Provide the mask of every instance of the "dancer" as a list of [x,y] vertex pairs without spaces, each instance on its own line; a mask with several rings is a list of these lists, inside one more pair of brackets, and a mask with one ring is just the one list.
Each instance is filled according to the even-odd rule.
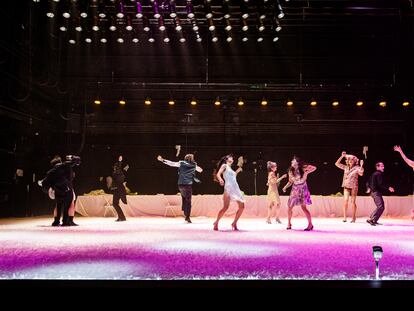
[[112,177],[113,181],[112,185],[113,195],[113,205],[117,213],[118,217],[116,221],[120,222],[121,221],[126,221],[126,218],[119,204],[120,199],[124,204],[127,204],[127,200],[125,184],[125,172],[129,169],[129,165],[123,163],[123,156],[119,154],[118,160],[113,166]]
[[279,185],[282,180],[287,177],[287,174],[282,175],[279,179],[279,173],[276,174],[277,170],[277,162],[267,161],[268,177],[268,183],[267,181],[268,188],[267,197],[269,202],[268,213],[266,222],[271,225],[271,219],[272,209],[275,205],[275,222],[281,224],[281,222],[279,218],[280,208],[281,203],[280,200],[278,188]]
[[402,152],[402,148],[400,146],[396,145],[395,147],[394,145],[394,151],[399,152],[404,161],[412,168],[414,169],[414,161],[407,158],[403,151]]
[[[344,171],[342,186],[344,189],[344,195],[343,218],[343,222],[347,222],[347,212],[349,199],[351,196],[351,203],[353,208],[352,213],[352,218],[351,223],[355,223],[356,219],[356,212],[357,208],[356,201],[358,190],[358,176],[363,176],[364,171],[363,164],[363,160],[359,161],[357,157],[353,155],[347,155],[344,150],[341,155],[338,159],[335,164],[336,166]],[[341,162],[343,158],[346,158],[346,164],[342,164]],[[361,164],[358,167],[358,162]]]
[[367,221],[367,222],[373,226],[378,225],[378,221],[382,214],[385,208],[384,200],[382,196],[384,192],[388,191],[392,193],[394,192],[394,187],[384,185],[383,176],[384,171],[385,167],[383,162],[376,162],[376,170],[371,176],[368,183],[371,196],[373,198],[376,208]]
[[194,154],[188,154],[184,156],[184,161],[175,162],[164,159],[160,154],[157,158],[157,160],[162,162],[167,165],[173,167],[178,167],[178,187],[181,194],[182,200],[182,209],[184,213],[186,223],[192,223],[191,219],[190,219],[192,203],[192,189],[193,181],[198,181],[195,177],[195,173],[196,171],[201,173],[204,170],[198,166],[194,159]]
[[[56,200],[56,211],[54,214],[54,221],[51,226],[72,226],[77,225],[73,222],[74,208],[73,172],[72,168],[75,166],[80,165],[80,157],[76,156],[67,156],[65,162],[62,161],[60,156],[55,156],[51,161],[52,169],[47,172],[46,177],[38,182],[38,183],[42,188],[44,192],[49,193],[49,197]],[[63,214],[62,224],[60,224],[60,220]],[[68,211],[72,208],[71,215]]]
[[283,191],[284,193],[291,185],[292,188],[288,202],[288,223],[287,230],[291,229],[292,210],[294,206],[300,205],[302,209],[305,214],[308,221],[308,226],[303,230],[310,231],[314,229],[312,222],[311,215],[306,206],[312,204],[309,190],[306,182],[308,175],[316,170],[316,167],[308,164],[303,163],[299,158],[295,157],[291,162],[291,166],[288,172],[288,183],[284,186]]
[[223,200],[223,208],[219,212],[216,220],[214,223],[214,230],[218,232],[218,225],[220,220],[223,216],[229,207],[231,199],[238,203],[238,211],[237,211],[233,222],[231,225],[233,230],[238,230],[237,226],[237,222],[243,212],[245,204],[245,201],[242,194],[236,179],[238,173],[242,171],[241,164],[242,163],[238,163],[239,167],[235,172],[231,166],[234,161],[232,155],[225,155],[219,162],[217,167],[218,171],[216,177],[219,182],[221,186],[224,186]]

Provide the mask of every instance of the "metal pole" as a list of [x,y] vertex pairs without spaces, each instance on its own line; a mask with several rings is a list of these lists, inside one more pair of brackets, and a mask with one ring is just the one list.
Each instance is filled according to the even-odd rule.
[[379,261],[376,261],[376,275],[375,279],[378,280],[380,279],[379,272]]

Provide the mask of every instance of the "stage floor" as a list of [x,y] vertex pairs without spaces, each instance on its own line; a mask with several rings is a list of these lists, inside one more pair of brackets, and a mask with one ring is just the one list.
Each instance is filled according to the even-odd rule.
[[264,219],[240,218],[238,232],[230,230],[231,217],[223,219],[218,232],[212,230],[213,218],[194,217],[192,225],[185,223],[183,218],[143,217],[129,218],[127,222],[116,223],[113,218],[97,218],[79,217],[75,219],[80,227],[50,228],[51,218],[38,217],[21,219],[0,219],[0,279],[102,279],[119,280],[234,279],[249,279],[360,280],[374,279],[375,266],[372,253],[372,246],[380,244],[385,252],[380,264],[382,278],[388,280],[414,280],[414,222],[409,219],[381,219],[382,226],[370,227],[362,217],[355,224],[342,222],[339,218],[314,218],[315,230],[310,232],[302,231],[306,226],[306,218],[293,218],[293,230],[286,230],[286,219],[282,219],[283,224],[266,224]]

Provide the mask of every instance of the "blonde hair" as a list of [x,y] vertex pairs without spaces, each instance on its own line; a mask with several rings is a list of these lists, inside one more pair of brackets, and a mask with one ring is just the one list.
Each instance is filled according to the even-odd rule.
[[277,166],[277,163],[276,162],[268,161],[267,162],[267,168],[268,172],[270,172],[272,167]]
[[194,154],[186,154],[184,158],[184,160],[190,162],[194,162]]

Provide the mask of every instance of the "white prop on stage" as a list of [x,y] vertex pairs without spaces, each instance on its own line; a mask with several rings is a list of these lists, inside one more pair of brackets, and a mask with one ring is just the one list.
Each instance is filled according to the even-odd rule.
[[[182,215],[181,206],[181,195],[160,195],[141,195],[127,196],[128,205],[121,204],[125,214],[130,217],[141,216],[167,216]],[[111,213],[105,213],[108,203],[112,201],[112,195],[93,195],[89,196],[78,196],[76,203],[76,211],[83,216],[97,217],[104,216]],[[343,197],[313,195],[310,210],[313,217],[342,217]],[[192,198],[192,217],[200,216],[215,217],[223,204],[222,199],[222,195],[194,195]],[[384,196],[385,206],[384,217],[411,217],[413,208],[413,196]],[[266,217],[268,205],[267,197],[264,195],[260,196],[245,196],[246,202],[245,209],[242,217]],[[359,196],[356,201],[358,206],[357,217],[366,217],[370,215],[375,208],[375,204],[370,196]],[[287,217],[287,204],[288,196],[281,196],[281,217]],[[232,202],[225,216],[229,216],[234,215],[237,210],[237,204]],[[294,207],[294,216],[303,215],[300,207]],[[351,214],[351,207],[348,210],[350,216]]]

